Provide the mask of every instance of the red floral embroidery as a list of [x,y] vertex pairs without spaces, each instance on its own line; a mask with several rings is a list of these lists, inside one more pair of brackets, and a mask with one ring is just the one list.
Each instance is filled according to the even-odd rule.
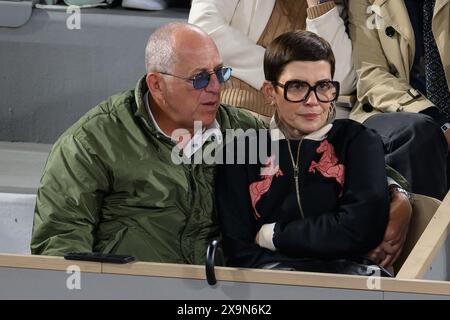
[[259,219],[261,216],[256,209],[256,204],[262,196],[264,194],[268,191],[271,185],[274,176],[276,177],[284,175],[278,165],[276,166],[273,165],[274,163],[275,156],[272,156],[268,158],[267,162],[261,170],[261,174],[260,175],[264,178],[260,181],[255,182],[250,184],[249,188],[252,205],[254,211],[255,219]]
[[335,154],[333,145],[332,145],[325,139],[316,150],[317,153],[323,153],[323,154],[318,163],[313,160],[309,168],[309,172],[316,172],[316,169],[325,177],[335,178],[339,184],[343,189],[344,181],[344,176],[345,168],[343,164],[338,164],[338,160]]

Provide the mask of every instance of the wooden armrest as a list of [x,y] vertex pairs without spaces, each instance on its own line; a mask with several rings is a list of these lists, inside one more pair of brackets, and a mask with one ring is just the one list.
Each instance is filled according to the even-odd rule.
[[[421,212],[414,209],[412,220],[408,234],[408,239],[411,235],[414,237],[420,236],[410,252],[395,278],[422,279],[425,274],[431,265],[437,253],[444,243],[448,236],[450,223],[450,191],[428,223],[427,223],[428,217],[426,211]],[[420,199],[416,194],[415,199],[415,207],[423,206],[423,209],[432,210],[433,203],[428,201],[430,199],[437,203],[440,201],[427,197]],[[418,224],[428,224],[422,233],[420,229],[414,230]],[[423,200],[428,200],[421,204],[416,202]]]
[[357,100],[357,98],[355,94],[351,95],[340,95],[337,101],[337,104],[343,107],[345,107],[351,109],[352,109]]

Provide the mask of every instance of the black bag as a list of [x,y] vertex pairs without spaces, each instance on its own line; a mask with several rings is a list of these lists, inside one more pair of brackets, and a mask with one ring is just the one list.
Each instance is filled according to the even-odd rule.
[[[331,260],[311,258],[296,259],[287,261],[268,263],[258,267],[264,269],[276,270],[295,271],[329,273],[366,276],[385,277],[394,277],[391,273],[382,267],[377,265],[368,259],[360,257],[354,257],[356,258],[338,259]],[[214,240],[208,245],[206,254],[205,265],[206,278],[209,285],[214,285],[217,283],[215,275],[215,265],[224,266],[224,257],[220,241]]]
[[266,269],[310,272],[329,273],[369,276],[394,277],[390,272],[367,259],[363,258],[326,260],[311,258],[306,258],[304,259],[299,259],[287,262],[277,262],[264,265],[260,268]]

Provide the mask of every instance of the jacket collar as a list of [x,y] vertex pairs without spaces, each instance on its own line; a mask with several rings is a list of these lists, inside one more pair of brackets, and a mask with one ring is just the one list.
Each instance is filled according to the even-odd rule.
[[[374,11],[378,14],[380,14],[383,22],[383,29],[389,26],[391,26],[403,36],[407,40],[410,45],[414,46],[414,33],[404,1],[396,0],[375,0],[373,3],[373,11],[379,8],[380,12]],[[412,51],[416,50],[414,47]]]
[[151,119],[146,109],[146,106],[144,100],[145,93],[149,90],[146,83],[146,76],[144,75],[138,82],[135,87],[134,94],[136,106],[135,116],[142,119],[147,128],[153,134],[158,133],[158,130],[154,123]]
[[[174,142],[171,137],[167,136],[159,127],[154,118],[148,105],[148,98],[149,90],[145,80],[147,76],[143,76],[138,82],[135,88],[135,95],[136,107],[135,116],[142,119],[148,130],[154,135],[159,138]],[[199,149],[211,136],[215,136],[218,141],[222,141],[222,134],[219,123],[216,119],[212,125],[204,130],[204,132],[199,133],[197,132],[191,140],[192,144],[187,144],[185,154],[189,157]]]
[[[414,36],[412,26],[409,17],[404,1],[394,0],[374,0],[373,5],[381,8],[381,15],[383,19],[386,26],[391,25],[403,35],[409,41],[414,41]],[[447,5],[450,3],[450,0],[436,0],[436,2],[433,14],[434,19],[440,11]],[[391,15],[387,14],[391,12]]]
[[433,16],[433,17],[437,17],[436,16],[445,6],[450,4],[450,0],[436,0]]

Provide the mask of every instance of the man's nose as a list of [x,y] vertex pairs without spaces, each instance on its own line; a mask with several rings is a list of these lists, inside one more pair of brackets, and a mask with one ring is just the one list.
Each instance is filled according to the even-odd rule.
[[210,75],[209,83],[205,89],[207,92],[214,93],[220,93],[221,89],[221,84],[218,79],[216,74],[214,73]]

